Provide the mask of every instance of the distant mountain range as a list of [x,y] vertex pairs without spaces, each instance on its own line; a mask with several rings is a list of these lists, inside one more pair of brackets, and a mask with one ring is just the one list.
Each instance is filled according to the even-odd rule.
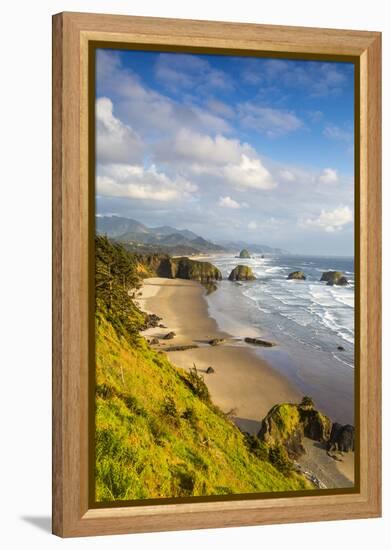
[[156,251],[169,253],[177,255],[187,255],[201,253],[215,253],[224,252],[225,248],[207,240],[186,229],[178,229],[168,226],[155,227],[155,228],[148,227],[138,221],[122,217],[113,216],[109,217],[96,217],[96,227],[97,233],[106,235],[111,238],[123,243],[129,248],[142,252]]
[[208,254],[230,252],[236,253],[245,247],[252,253],[286,254],[288,252],[278,248],[274,248],[264,245],[249,244],[243,241],[225,241],[217,244],[203,238],[187,229],[179,229],[169,226],[151,228],[133,219],[117,216],[96,216],[96,230],[98,234],[105,235],[124,244],[127,248],[141,253],[156,252],[167,253],[173,255],[189,255],[203,253]]

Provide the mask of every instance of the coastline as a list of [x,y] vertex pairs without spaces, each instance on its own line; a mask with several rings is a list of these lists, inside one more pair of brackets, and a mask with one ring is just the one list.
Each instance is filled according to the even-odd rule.
[[[198,282],[175,279],[151,278],[145,280],[137,301],[141,309],[149,313],[157,314],[167,328],[158,327],[145,330],[142,334],[149,338],[162,336],[173,330],[177,336],[172,340],[161,340],[156,349],[163,351],[174,344],[179,346],[186,345],[195,345],[199,347],[182,351],[167,352],[170,361],[177,366],[188,370],[195,365],[203,376],[208,386],[213,402],[225,412],[231,412],[232,418],[239,428],[254,435],[259,431],[262,419],[276,402],[299,402],[303,395],[281,374],[274,370],[272,366],[258,355],[255,350],[237,340],[237,336],[220,330],[215,320],[209,314],[204,289]],[[212,346],[207,342],[216,338],[224,338],[224,344]],[[214,368],[214,374],[205,374],[208,367]]]
[[[251,327],[231,327],[230,332],[221,330],[209,310],[204,287],[195,281],[154,277],[146,279],[136,298],[137,305],[147,313],[158,315],[161,319],[160,326],[143,331],[142,335],[148,339],[157,338],[159,343],[151,346],[161,352],[173,346],[197,346],[190,349],[166,352],[170,360],[175,366],[188,370],[195,366],[204,378],[214,403],[229,416],[240,429],[254,435],[258,433],[262,420],[275,404],[285,402],[299,403],[304,393],[298,388],[270,362],[264,359],[258,349],[243,343],[242,336],[262,336],[257,330]],[[337,462],[314,445],[308,444],[303,462],[305,467],[320,474],[328,488],[342,486],[351,486],[354,478],[354,453],[349,453],[342,462]],[[212,347],[208,342],[214,339],[224,339],[223,343]],[[170,332],[176,333],[173,339],[165,340],[163,337]],[[207,368],[212,367],[214,372],[208,375]]]

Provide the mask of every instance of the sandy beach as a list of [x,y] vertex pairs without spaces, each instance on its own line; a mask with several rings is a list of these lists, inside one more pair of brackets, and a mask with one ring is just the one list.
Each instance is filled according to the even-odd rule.
[[[203,375],[211,394],[213,400],[225,413],[230,411],[235,422],[241,429],[253,434],[257,434],[262,419],[274,404],[286,401],[298,402],[302,396],[289,382],[264,361],[248,346],[243,346],[230,335],[220,331],[214,319],[209,317],[207,305],[204,299],[205,289],[200,285],[192,281],[174,279],[152,278],[146,280],[142,290],[142,295],[137,302],[144,311],[152,312],[163,318],[162,322],[167,328],[148,329],[143,335],[160,337],[172,330],[177,334],[173,340],[161,340],[158,348],[162,350],[173,345],[198,345],[198,348],[167,353],[171,361],[176,366],[186,369],[196,366]],[[207,342],[215,338],[225,338],[224,345],[210,346]],[[206,374],[207,367],[212,367],[216,371],[212,374]]]
[[[303,395],[292,383],[257,354],[255,350],[238,338],[238,334],[232,335],[220,330],[216,322],[209,314],[204,287],[194,281],[162,278],[150,278],[145,280],[142,288],[137,297],[137,303],[143,311],[156,314],[162,318],[162,327],[151,328],[142,333],[149,339],[157,336],[160,342],[153,347],[163,351],[173,346],[198,346],[191,349],[167,352],[171,362],[180,368],[189,369],[195,366],[204,377],[214,403],[231,416],[239,428],[254,435],[258,432],[262,419],[276,403],[287,402],[299,402]],[[328,488],[351,485],[354,478],[354,453],[348,453],[341,463],[334,460],[308,440],[302,466],[312,471]],[[216,338],[225,340],[222,344],[211,346],[208,342]],[[171,331],[175,332],[175,338],[165,341],[162,337]],[[262,336],[249,328],[249,336]],[[207,374],[207,367],[213,367],[214,373]]]

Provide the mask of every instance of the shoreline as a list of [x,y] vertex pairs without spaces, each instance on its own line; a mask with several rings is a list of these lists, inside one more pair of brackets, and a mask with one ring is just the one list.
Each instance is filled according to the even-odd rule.
[[[256,435],[260,428],[262,420],[273,406],[278,403],[289,402],[296,403],[301,401],[303,394],[289,379],[261,355],[263,351],[242,342],[245,329],[247,336],[261,336],[260,331],[250,327],[242,327],[238,334],[221,330],[215,318],[210,315],[205,288],[197,282],[188,280],[158,278],[146,278],[136,298],[136,303],[144,312],[161,316],[160,326],[143,331],[142,335],[148,339],[158,338],[159,343],[151,346],[157,350],[162,351],[173,346],[196,346],[191,349],[166,352],[169,359],[175,366],[188,370],[195,366],[202,375],[209,389],[212,401],[231,418],[240,430]],[[306,467],[318,472],[328,488],[341,486],[341,480],[346,480],[344,486],[351,486],[354,478],[354,453],[348,453],[344,462],[337,462],[328,456],[324,450],[321,454],[315,445],[307,444],[303,462]],[[221,345],[211,346],[208,342],[213,339],[225,339]],[[170,332],[174,332],[175,336],[167,341],[163,337]],[[213,373],[207,374],[208,367],[212,367]]]
[[[170,361],[178,367],[188,370],[195,365],[207,383],[213,402],[225,412],[231,411],[231,416],[240,429],[255,435],[259,429],[263,418],[275,403],[284,401],[299,402],[303,395],[284,376],[273,369],[272,365],[260,357],[256,350],[245,344],[233,334],[220,329],[215,319],[209,315],[208,306],[205,296],[205,289],[199,284],[193,281],[174,279],[152,278],[145,280],[137,301],[142,311],[157,314],[166,328],[157,327],[145,330],[142,334],[148,338],[159,337],[159,345],[153,347],[161,351],[173,345],[180,346],[192,345],[199,346],[189,350],[167,352]],[[174,339],[165,341],[162,337],[170,331],[174,331],[176,335]],[[211,346],[207,341],[224,338],[224,343],[216,346]],[[206,374],[207,367],[215,369],[213,374]],[[258,332],[248,331],[250,336],[259,336]]]

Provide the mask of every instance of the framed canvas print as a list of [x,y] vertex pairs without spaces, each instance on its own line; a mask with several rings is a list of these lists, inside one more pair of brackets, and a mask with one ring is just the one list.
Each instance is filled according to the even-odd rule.
[[69,13],[53,17],[53,315],[53,531],[60,537],[370,517],[380,516],[380,158],[380,33]]

